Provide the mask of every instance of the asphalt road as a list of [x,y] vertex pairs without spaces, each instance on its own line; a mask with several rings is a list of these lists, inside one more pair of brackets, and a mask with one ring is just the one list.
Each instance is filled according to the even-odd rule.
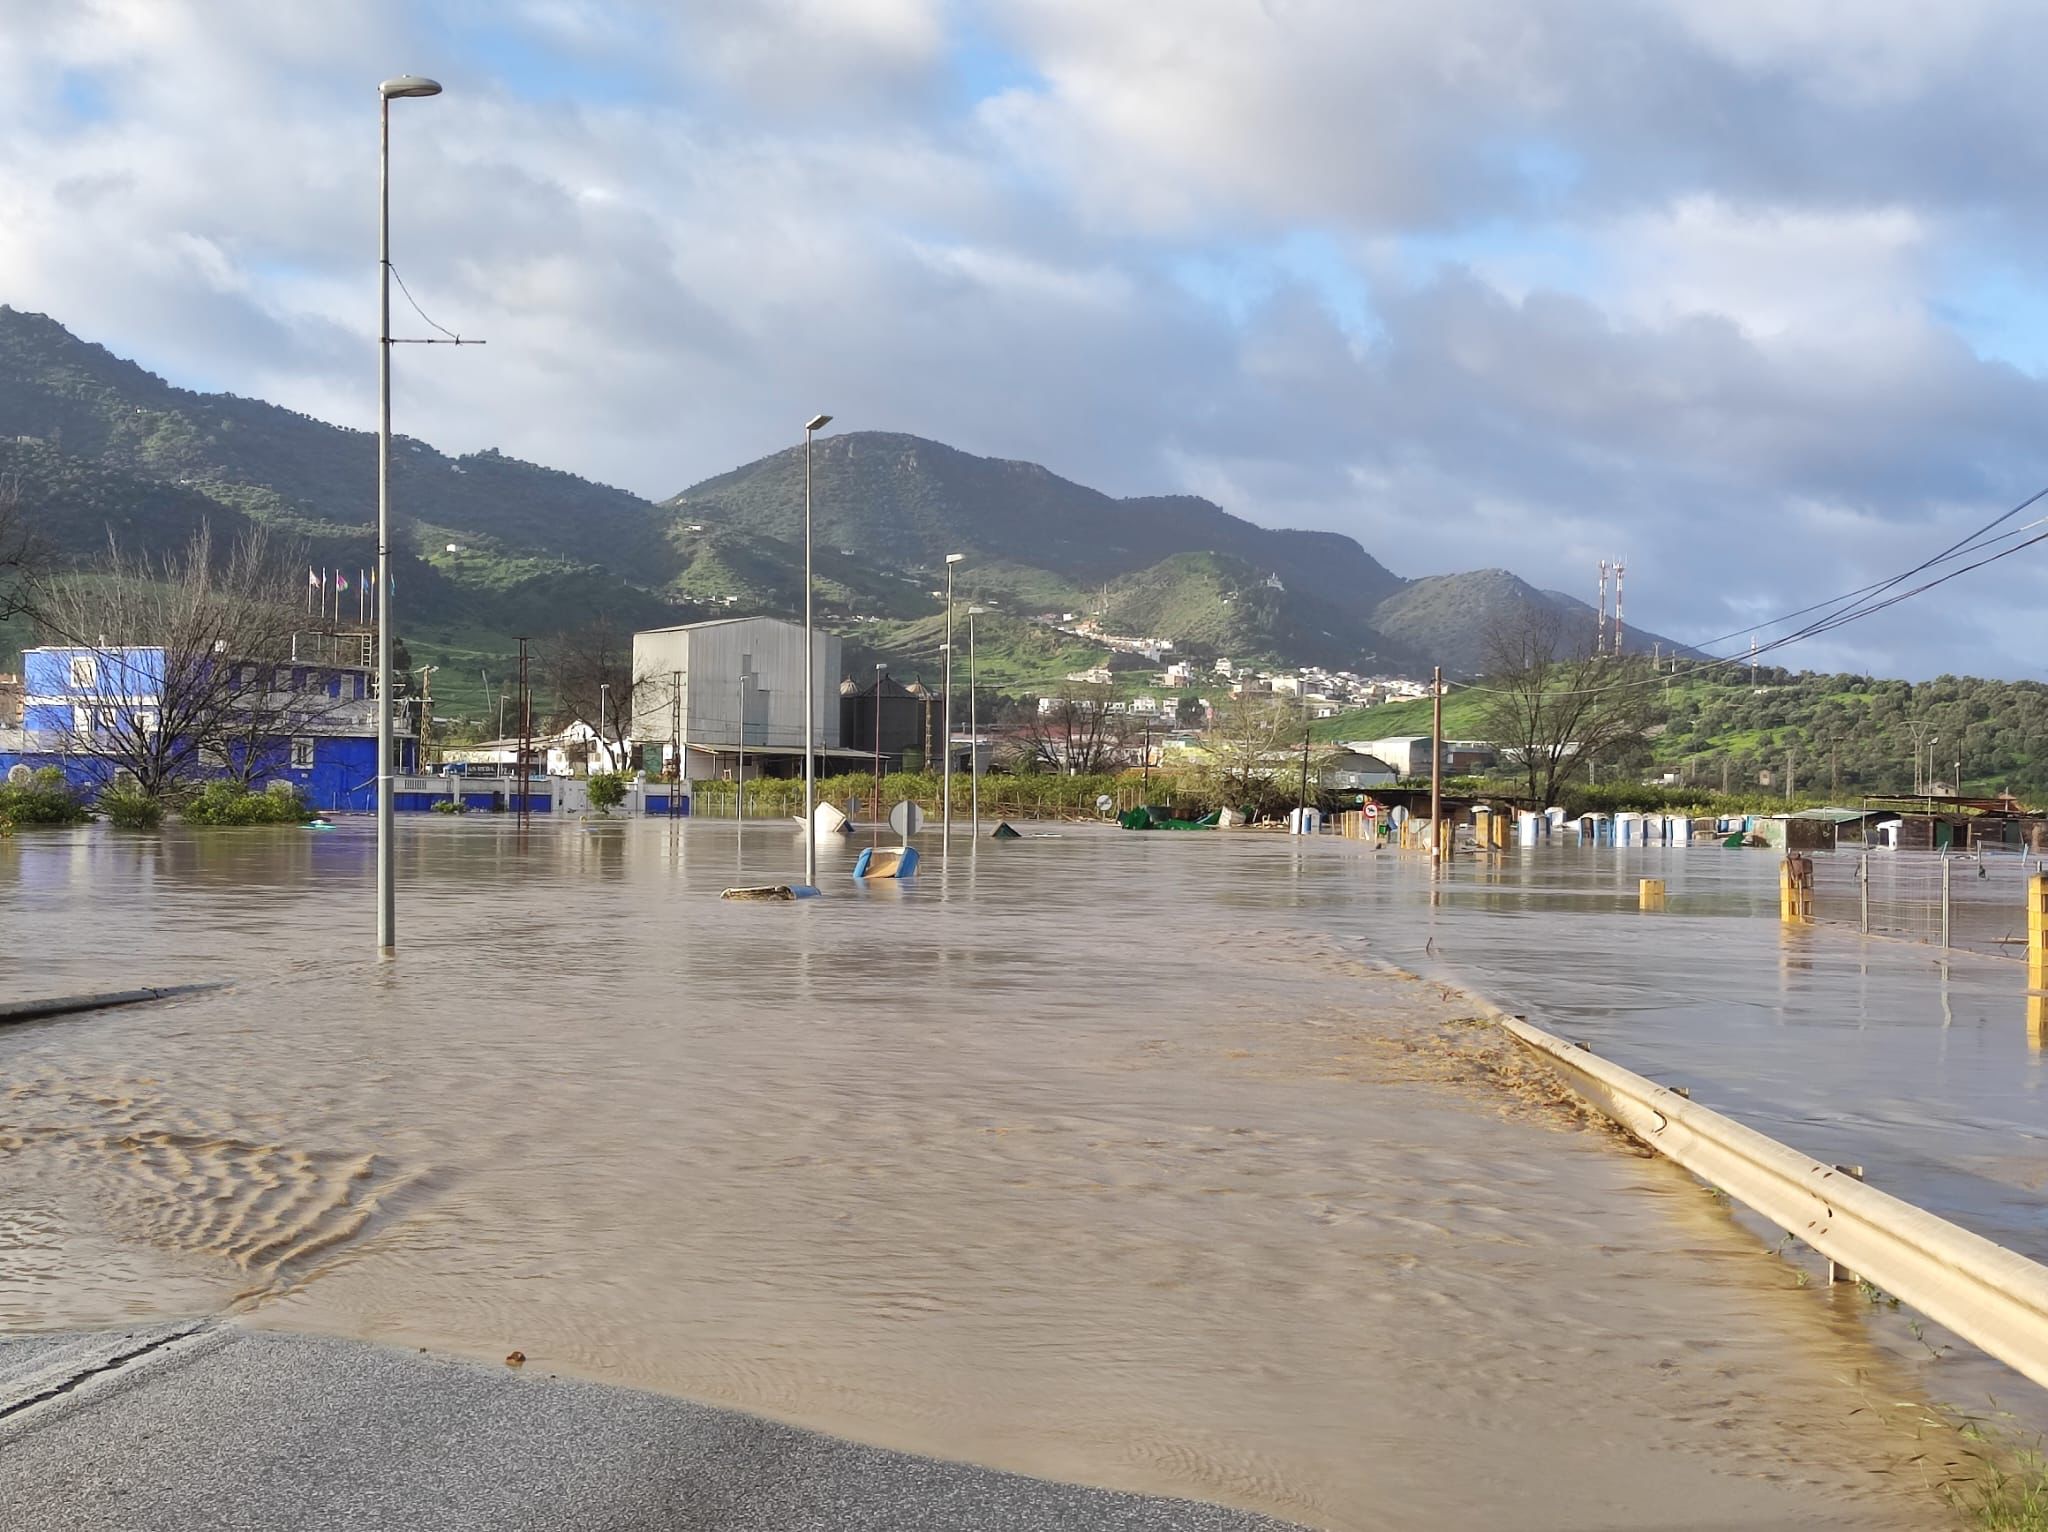
[[1088,1489],[890,1452],[671,1398],[371,1345],[213,1324],[61,1336],[0,1336],[0,1524],[13,1532],[228,1532],[232,1529],[397,1529],[751,1532],[1094,1529],[1132,1532],[1276,1532],[1283,1524],[1223,1507]]

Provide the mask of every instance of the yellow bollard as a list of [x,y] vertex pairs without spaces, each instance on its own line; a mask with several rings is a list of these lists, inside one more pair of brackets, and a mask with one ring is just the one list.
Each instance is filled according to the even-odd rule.
[[1639,880],[1639,908],[1643,910],[1659,910],[1665,908],[1666,898],[1666,884],[1664,879],[1643,878]]
[[2048,997],[2037,988],[2027,996],[2027,1017],[2028,1039],[2031,1052],[2040,1053],[2048,1048]]
[[1787,855],[1781,864],[1781,921],[1787,924],[1807,924],[1812,920],[1812,881],[1813,865],[1810,858],[1795,853]]
[[2036,990],[2048,989],[2048,874],[2037,873],[2027,880],[2027,930],[2029,977],[2029,987]]

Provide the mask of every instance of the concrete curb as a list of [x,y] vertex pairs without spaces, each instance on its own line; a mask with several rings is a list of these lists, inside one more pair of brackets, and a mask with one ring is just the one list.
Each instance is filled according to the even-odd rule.
[[225,987],[220,981],[0,1003],[0,1025],[150,1002]]

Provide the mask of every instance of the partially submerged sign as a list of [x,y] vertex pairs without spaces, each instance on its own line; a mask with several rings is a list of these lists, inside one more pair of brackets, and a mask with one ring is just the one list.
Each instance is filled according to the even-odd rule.
[[800,885],[766,885],[729,888],[723,891],[720,897],[724,900],[772,902],[786,902],[814,896],[819,892],[816,888]]
[[991,838],[997,840],[1020,839],[1022,835],[1006,822],[999,822],[991,833]]
[[899,802],[891,809],[888,820],[891,829],[906,840],[920,831],[926,820],[925,812],[914,801],[904,800]]
[[857,879],[906,879],[913,875],[918,864],[919,855],[915,848],[905,845],[893,847],[882,846],[865,848],[859,854],[852,874]]

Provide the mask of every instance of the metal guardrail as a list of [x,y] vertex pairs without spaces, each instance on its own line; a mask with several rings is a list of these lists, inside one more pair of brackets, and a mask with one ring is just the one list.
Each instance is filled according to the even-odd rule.
[[1822,1163],[1521,1019],[1501,1013],[1500,1024],[1559,1070],[1573,1087],[1634,1136],[1870,1283],[1918,1310],[2043,1387],[2048,1387],[2048,1268],[1856,1179],[1851,1171]]
[[202,982],[60,997],[43,998],[0,1003],[0,1024],[25,1021],[144,1003],[221,988],[221,982]]

